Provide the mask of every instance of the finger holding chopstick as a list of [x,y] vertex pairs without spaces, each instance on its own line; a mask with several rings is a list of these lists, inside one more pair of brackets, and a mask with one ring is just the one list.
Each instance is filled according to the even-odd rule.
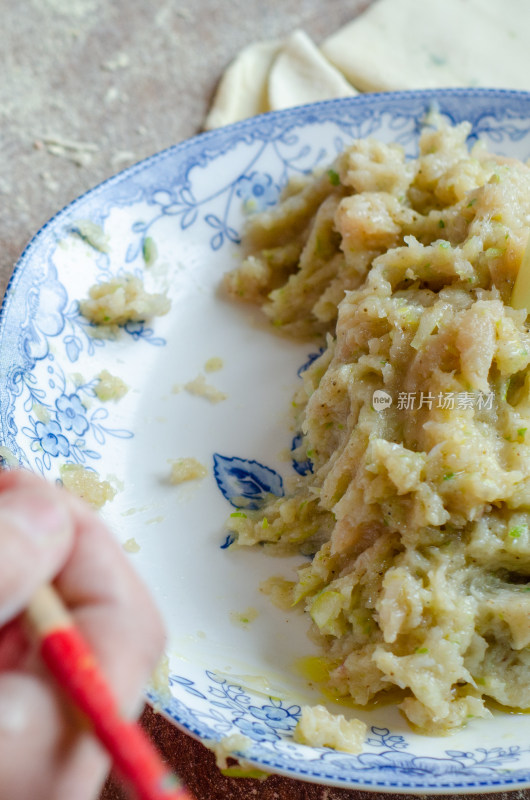
[[142,689],[156,665],[163,646],[164,636],[161,621],[150,595],[101,521],[81,501],[27,473],[15,471],[0,473],[0,667],[0,800],[95,800],[110,767],[110,758],[94,735],[92,723],[72,709],[71,698],[51,676],[42,659],[41,640],[30,634],[22,613],[39,596],[40,588],[53,582],[55,594],[68,610],[68,619],[95,660],[120,714],[132,720],[142,707]]

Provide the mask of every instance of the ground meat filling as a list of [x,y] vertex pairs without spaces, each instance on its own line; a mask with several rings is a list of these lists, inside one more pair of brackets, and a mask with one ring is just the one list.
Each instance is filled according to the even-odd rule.
[[421,134],[419,158],[408,161],[399,147],[370,140],[355,141],[328,170],[290,186],[276,207],[250,218],[244,240],[244,261],[225,278],[225,289],[236,298],[260,303],[275,326],[292,335],[328,336],[323,352],[304,374],[304,385],[293,400],[302,437],[299,455],[312,461],[312,472],[293,481],[285,497],[273,500],[262,510],[229,520],[239,545],[263,543],[280,550],[299,550],[314,557],[300,568],[291,601],[304,604],[329,662],[329,688],[364,705],[380,692],[397,687],[404,691],[401,708],[411,723],[428,732],[443,732],[463,725],[469,717],[488,716],[487,698],[507,706],[530,707],[530,337],[525,312],[510,307],[511,293],[528,237],[530,222],[530,170],[522,163],[491,155],[480,143],[468,152],[469,125],[448,126],[434,118]]

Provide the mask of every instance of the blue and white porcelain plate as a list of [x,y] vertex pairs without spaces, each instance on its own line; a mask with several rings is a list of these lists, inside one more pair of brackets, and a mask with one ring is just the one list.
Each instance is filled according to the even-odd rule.
[[[169,629],[170,691],[150,689],[147,697],[180,727],[213,745],[237,733],[246,737],[238,755],[261,770],[335,786],[407,793],[471,793],[530,787],[530,716],[495,712],[492,720],[471,720],[463,731],[441,739],[414,734],[394,707],[384,707],[363,713],[328,703],[329,709],[366,719],[370,731],[360,756],[296,744],[291,737],[303,704],[324,702],[296,665],[313,651],[302,612],[281,612],[257,589],[261,581],[272,575],[290,576],[298,559],[270,558],[259,551],[229,550],[224,522],[236,505],[258,506],[265,492],[282,494],[285,477],[308,466],[289,462],[292,433],[288,408],[302,368],[316,348],[276,337],[252,309],[225,301],[217,291],[223,273],[237,264],[245,214],[272,205],[289,176],[326,164],[354,137],[373,136],[403,144],[409,154],[415,154],[421,119],[433,105],[453,121],[471,120],[472,140],[480,136],[493,151],[524,159],[530,157],[530,93],[463,89],[359,96],[270,114],[196,137],[132,167],[99,186],[57,214],[32,240],[13,272],[0,317],[0,441],[23,466],[56,481],[63,463],[78,463],[95,470],[120,490],[101,512],[122,543],[132,538],[140,549],[129,554],[155,596]],[[92,284],[128,271],[144,277],[147,288],[169,293],[171,313],[150,322],[127,325],[115,340],[95,338],[77,306]],[[176,486],[169,483],[170,460],[192,456],[207,468],[206,478]],[[100,402],[94,390],[103,368],[123,379],[131,389],[120,402]],[[200,375],[226,398],[215,404],[182,388]],[[100,227],[100,235],[87,235],[86,219]],[[208,372],[207,361],[221,359],[223,368]]]

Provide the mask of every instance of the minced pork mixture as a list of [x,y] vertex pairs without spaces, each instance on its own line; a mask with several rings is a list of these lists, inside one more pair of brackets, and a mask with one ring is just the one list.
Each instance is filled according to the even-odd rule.
[[292,335],[326,336],[325,349],[303,375],[303,387],[294,399],[302,440],[296,458],[312,461],[312,471],[293,480],[284,498],[272,498],[262,510],[233,516],[229,523],[240,545],[264,543],[281,551],[297,550],[309,556],[289,590],[292,603],[304,603],[329,665],[328,689],[362,706],[389,689],[402,689],[400,707],[411,723],[426,732],[441,733],[461,726],[468,718],[489,716],[488,697],[505,706],[530,708],[530,338],[525,312],[509,305],[530,229],[530,169],[522,163],[490,154],[480,142],[468,152],[469,123],[452,127],[433,117],[421,134],[419,158],[408,161],[400,147],[368,139],[355,141],[327,171],[290,182],[276,206],[249,218],[243,244],[244,262],[225,278],[225,289],[234,297],[260,304],[275,326]]

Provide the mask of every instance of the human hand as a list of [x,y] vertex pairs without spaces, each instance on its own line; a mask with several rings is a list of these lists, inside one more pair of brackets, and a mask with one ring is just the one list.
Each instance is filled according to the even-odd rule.
[[132,717],[140,712],[142,689],[151,674],[162,651],[164,635],[159,615],[147,590],[128,562],[127,558],[101,521],[85,504],[62,489],[22,471],[0,472],[0,800],[95,800],[110,766],[107,756],[76,714],[39,660],[37,644],[28,636],[21,614],[35,591],[43,583],[53,581],[79,628],[95,655],[124,713]]

